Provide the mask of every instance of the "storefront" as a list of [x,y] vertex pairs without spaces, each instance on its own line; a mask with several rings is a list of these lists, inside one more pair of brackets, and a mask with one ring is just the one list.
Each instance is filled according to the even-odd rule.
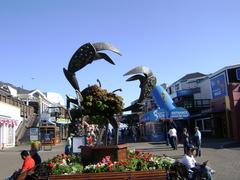
[[2,149],[15,146],[15,130],[17,125],[17,121],[13,119],[2,117],[0,117],[0,148]]
[[47,125],[49,126],[41,126],[39,127],[40,133],[40,137],[42,144],[50,144],[48,143],[55,145],[60,143],[61,142],[60,133],[60,128],[57,126],[51,125]]

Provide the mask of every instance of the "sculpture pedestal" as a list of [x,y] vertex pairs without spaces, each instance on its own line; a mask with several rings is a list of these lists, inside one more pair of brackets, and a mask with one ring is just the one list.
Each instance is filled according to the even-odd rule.
[[110,156],[110,158],[112,162],[117,161],[126,160],[127,156],[127,149],[128,145],[126,144],[121,144],[121,145],[99,146],[80,146],[81,150],[81,159],[84,166],[91,164],[95,164],[101,161],[106,156]]

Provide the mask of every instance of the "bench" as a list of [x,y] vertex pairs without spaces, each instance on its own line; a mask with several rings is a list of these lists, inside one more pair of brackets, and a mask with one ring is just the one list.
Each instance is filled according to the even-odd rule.
[[192,179],[197,180],[206,179],[202,176],[201,172],[197,171],[193,171],[193,170],[187,168],[185,165],[178,161],[176,161],[173,166],[171,172],[172,170],[172,178],[184,180],[187,179]]
[[19,175],[17,176],[16,180],[27,180],[25,179],[29,180],[33,180],[38,178],[33,176],[34,174],[34,172],[36,168],[36,166],[32,168],[23,172]]

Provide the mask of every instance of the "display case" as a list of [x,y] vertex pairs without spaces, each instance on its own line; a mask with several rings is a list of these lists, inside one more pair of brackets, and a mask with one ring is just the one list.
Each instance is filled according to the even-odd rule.
[[60,133],[60,128],[57,126],[41,126],[39,127],[40,131],[40,138],[43,145],[50,144],[55,145],[60,143],[61,142]]

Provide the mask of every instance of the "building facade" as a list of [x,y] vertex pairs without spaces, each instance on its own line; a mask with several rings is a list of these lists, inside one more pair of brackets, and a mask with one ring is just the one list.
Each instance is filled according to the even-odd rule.
[[15,146],[16,138],[17,140],[20,135],[21,137],[21,133],[22,129],[21,129],[23,122],[27,121],[32,118],[33,114],[33,108],[29,106],[27,106],[21,101],[15,97],[11,95],[11,92],[15,92],[17,91],[12,88],[1,84],[0,89],[0,147],[1,149]]
[[193,133],[195,126],[198,126],[202,133],[206,136],[213,136],[218,137],[233,138],[240,141],[240,65],[234,65],[225,67],[211,74],[207,75],[200,73],[194,73],[188,74],[183,77],[177,81],[167,88],[167,90],[171,95],[175,103],[179,106],[185,107],[190,112],[189,129]]
[[238,65],[228,66],[221,69],[217,71],[209,76],[211,87],[212,98],[211,105],[212,117],[213,117],[216,134],[218,137],[222,137],[233,138],[236,140],[240,140],[240,64]]

